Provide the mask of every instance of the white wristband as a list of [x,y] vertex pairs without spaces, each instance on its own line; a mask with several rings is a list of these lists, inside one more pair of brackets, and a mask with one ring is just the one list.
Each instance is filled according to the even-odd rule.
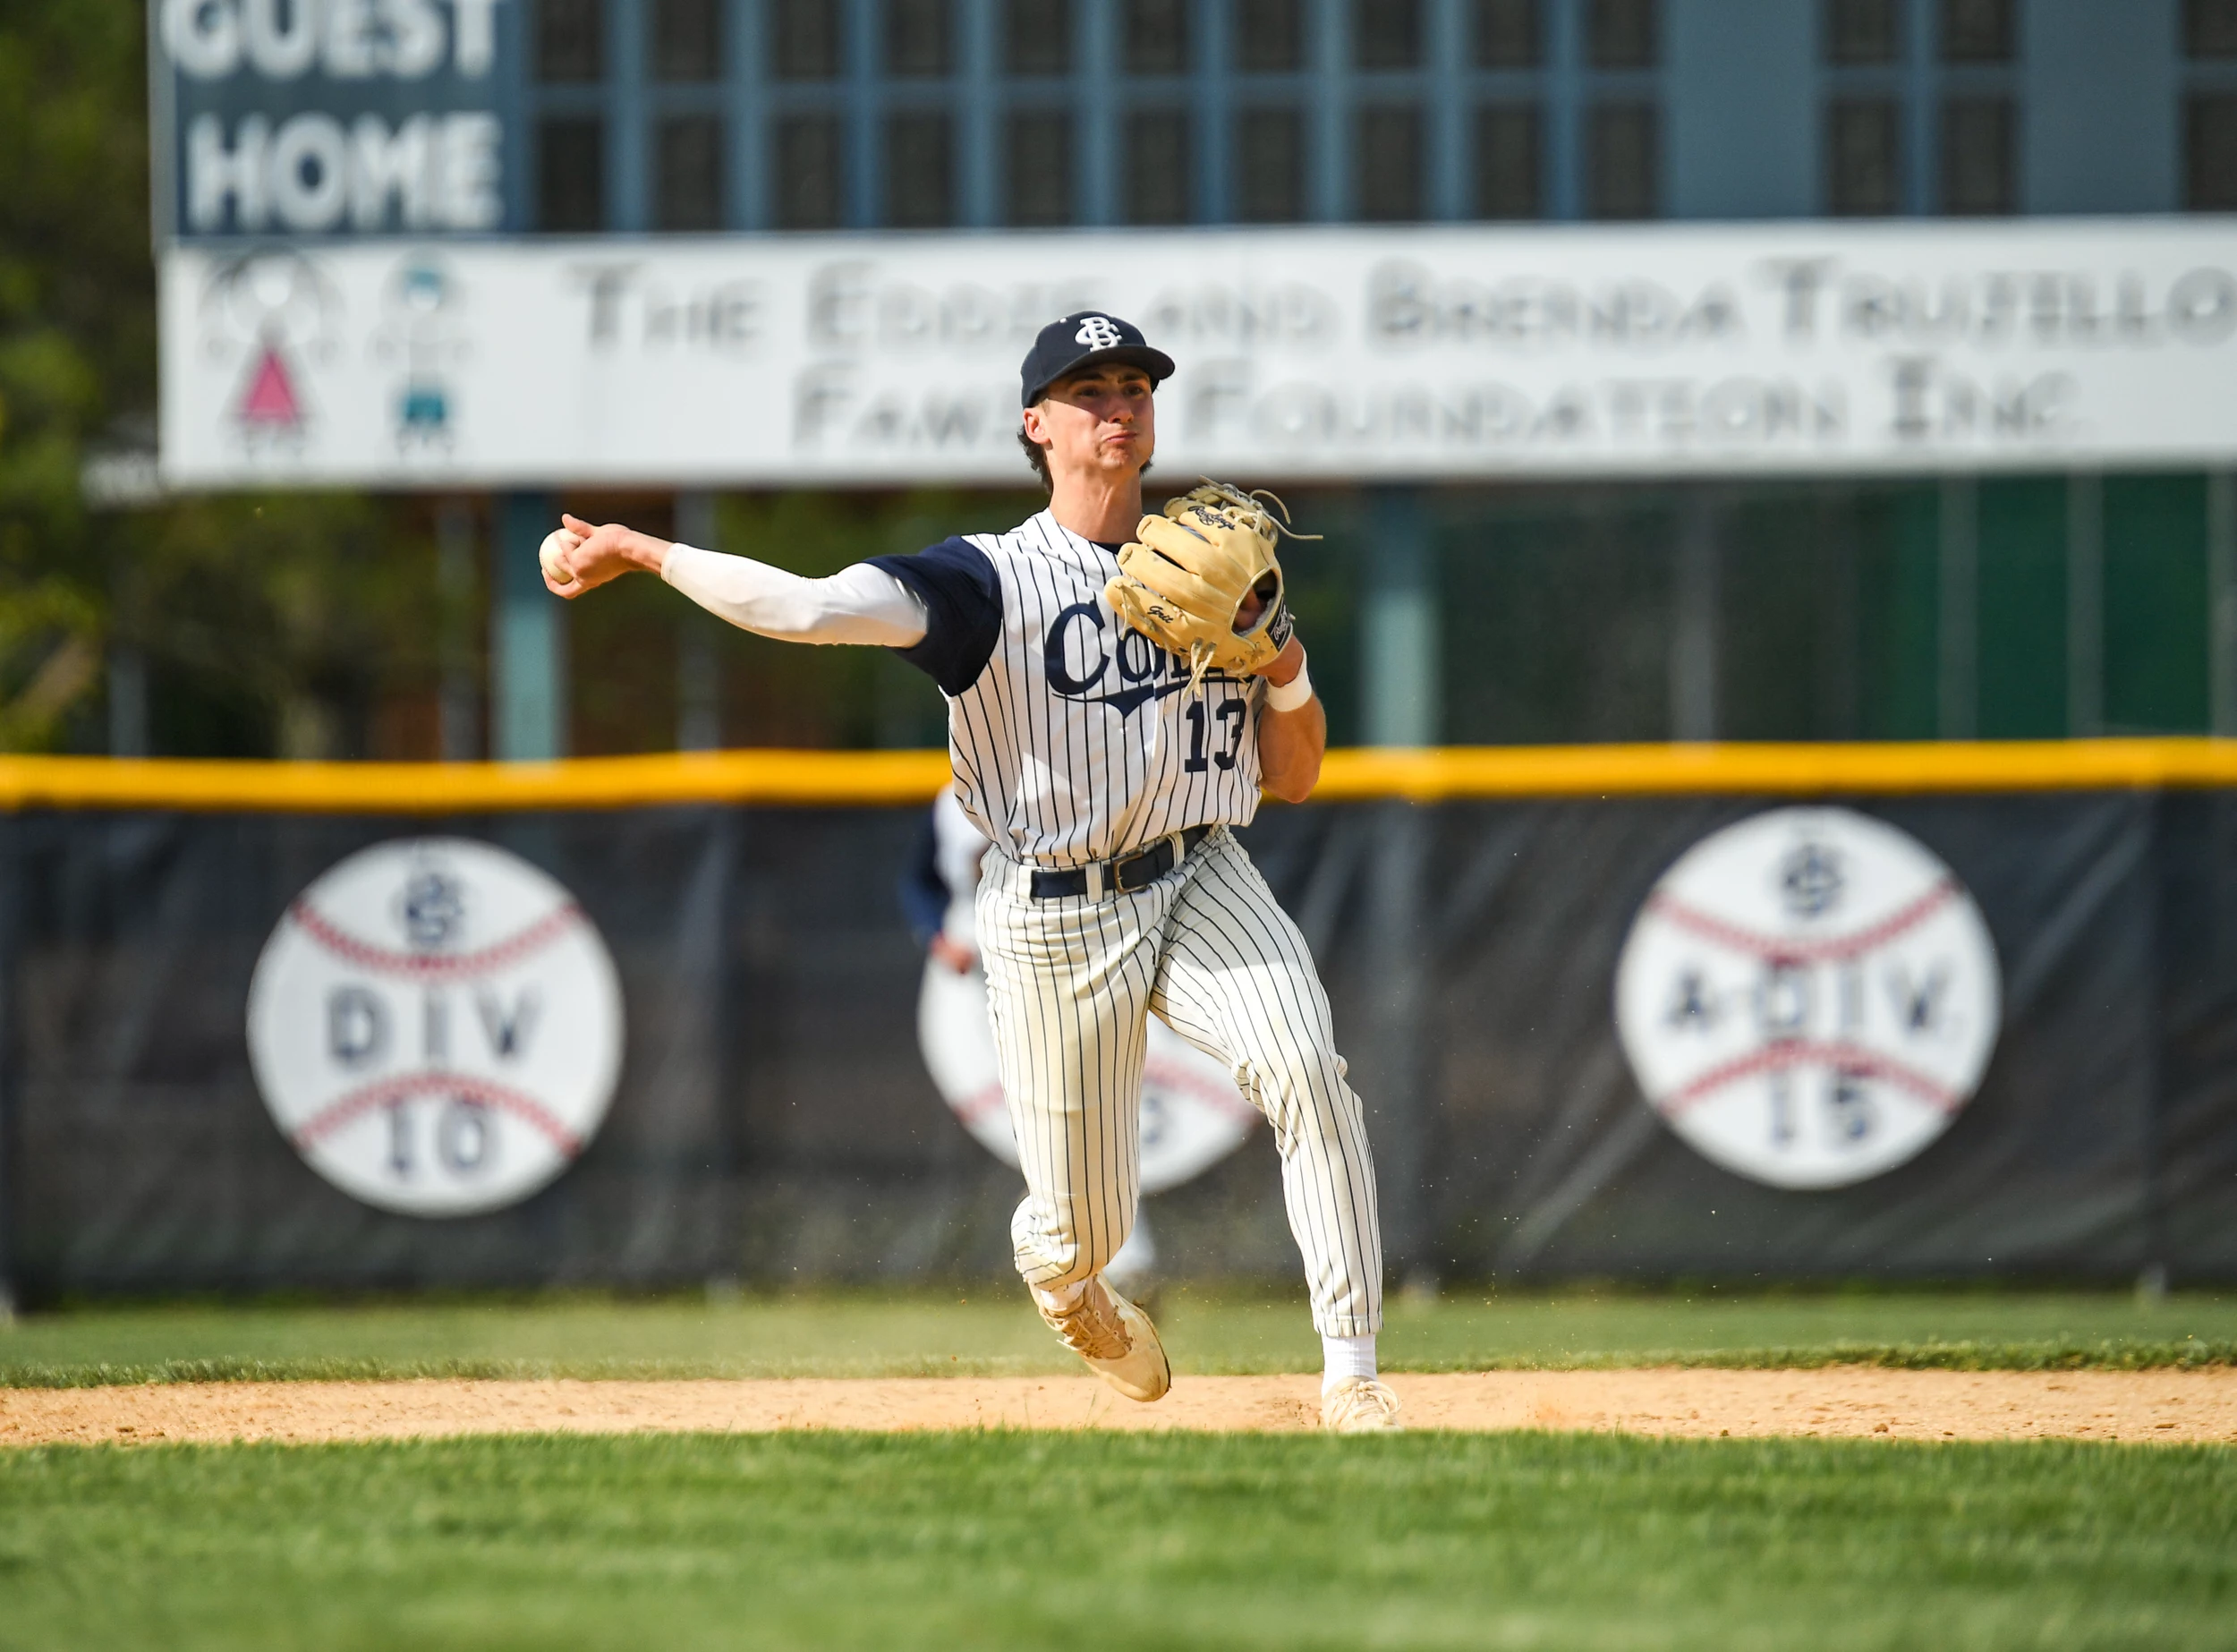
[[1289,712],[1300,709],[1313,698],[1314,691],[1309,674],[1308,662],[1302,662],[1296,676],[1286,685],[1269,684],[1265,702],[1267,708],[1276,712]]

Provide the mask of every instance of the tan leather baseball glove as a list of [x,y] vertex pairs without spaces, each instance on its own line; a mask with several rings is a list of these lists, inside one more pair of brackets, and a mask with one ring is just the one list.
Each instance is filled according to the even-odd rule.
[[[1295,626],[1283,598],[1282,573],[1275,550],[1281,534],[1290,533],[1286,507],[1271,493],[1252,494],[1207,480],[1186,495],[1168,501],[1162,515],[1142,517],[1136,538],[1118,551],[1118,573],[1105,587],[1105,597],[1124,624],[1191,663],[1190,691],[1195,692],[1210,668],[1244,675],[1260,669],[1280,653]],[[1238,629],[1238,616],[1254,590],[1263,599],[1263,607],[1246,629]]]

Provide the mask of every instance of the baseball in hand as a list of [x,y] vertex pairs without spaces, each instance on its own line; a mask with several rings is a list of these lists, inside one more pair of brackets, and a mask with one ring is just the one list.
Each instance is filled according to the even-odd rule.
[[576,575],[567,564],[566,558],[583,542],[579,535],[563,528],[555,530],[545,537],[540,548],[539,558],[540,567],[548,582],[555,586],[565,586],[574,582]]

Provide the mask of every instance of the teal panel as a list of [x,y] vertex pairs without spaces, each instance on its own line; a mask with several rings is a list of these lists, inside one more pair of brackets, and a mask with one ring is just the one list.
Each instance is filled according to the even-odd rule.
[[2160,213],[2180,209],[2183,64],[2180,55],[2181,22],[2179,0],[2031,0],[2026,10],[2020,119],[2022,209],[2031,214]]
[[2105,483],[2105,705],[2109,733],[2206,733],[2209,725],[2208,608],[2205,477],[2190,475],[2110,478]]
[[1811,215],[1818,201],[1819,121],[1815,8],[1789,0],[1671,0],[1666,12],[1669,64],[1676,94],[1667,105],[1670,216],[1688,219],[1793,218]]
[[2059,738],[2066,735],[2066,490],[2064,478],[1985,481],[1978,489],[1978,729],[1984,738]]
[[557,506],[548,494],[517,493],[506,496],[493,550],[498,565],[492,574],[492,754],[503,762],[544,762],[566,755],[568,697],[566,650],[567,617],[565,604],[545,590],[539,560],[540,543],[557,522]]

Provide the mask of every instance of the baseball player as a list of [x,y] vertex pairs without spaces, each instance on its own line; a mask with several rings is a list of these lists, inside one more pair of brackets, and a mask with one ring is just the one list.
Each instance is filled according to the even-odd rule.
[[1323,1349],[1323,1423],[1340,1433],[1397,1427],[1399,1402],[1375,1374],[1382,1269],[1374,1172],[1361,1108],[1333,1043],[1328,1003],[1305,942],[1230,831],[1253,819],[1263,790],[1301,802],[1317,783],[1327,728],[1281,595],[1276,517],[1255,499],[1212,483],[1144,515],[1141,479],[1155,448],[1154,391],[1175,364],[1121,319],[1084,311],[1042,328],[1022,365],[1021,445],[1050,494],[1049,507],[1007,533],[954,537],[914,556],[876,558],[821,580],[567,515],[541,548],[548,588],[573,599],[634,568],[652,573],[730,623],[779,640],[888,646],[931,676],[947,699],[957,796],[991,844],[975,910],[1001,1075],[1028,1191],[1012,1222],[1016,1265],[1043,1319],[1107,1384],[1131,1399],[1152,1402],[1170,1389],[1170,1367],[1153,1323],[1101,1277],[1136,1221],[1140,1103],[1148,1014],[1225,1063],[1272,1128]]

